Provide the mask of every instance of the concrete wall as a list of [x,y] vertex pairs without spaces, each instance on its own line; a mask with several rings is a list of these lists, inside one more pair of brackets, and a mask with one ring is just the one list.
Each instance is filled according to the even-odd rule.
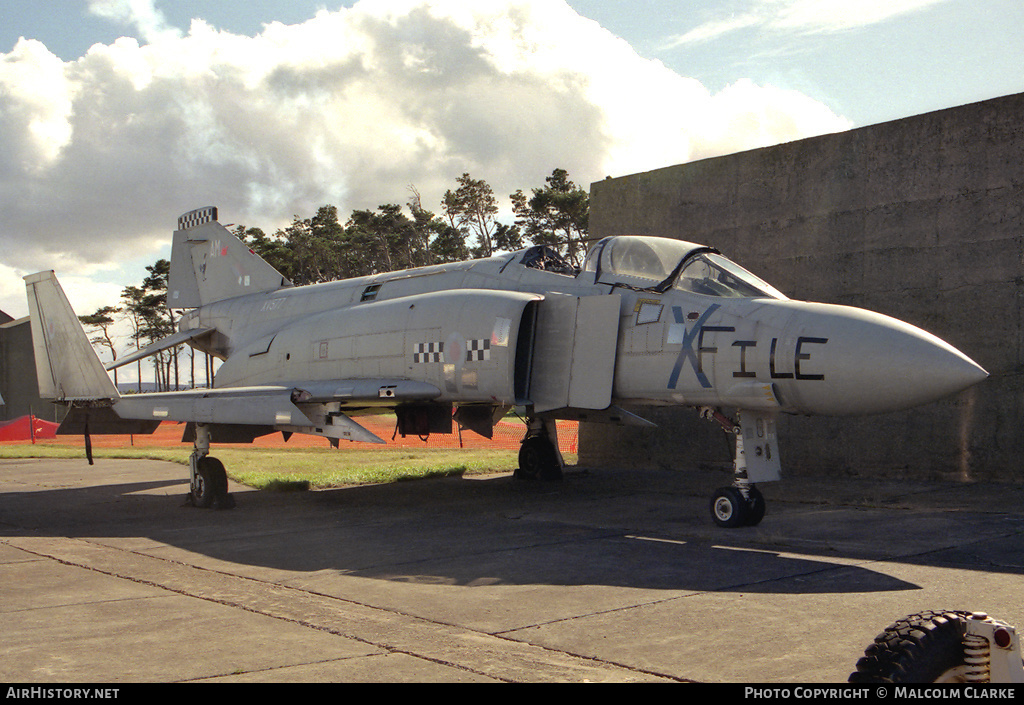
[[0,393],[5,403],[0,409],[0,421],[12,420],[31,413],[40,418],[52,421],[56,421],[57,407],[50,401],[44,401],[39,397],[36,371],[29,318],[14,320],[6,314],[0,311]]
[[[714,246],[793,298],[857,305],[901,318],[936,334],[967,353],[993,375],[988,381],[954,398],[909,412],[857,419],[785,417],[780,427],[784,470],[793,473],[841,472],[865,475],[1024,480],[1024,397],[1021,310],[1024,285],[1024,93],[841,133],[594,183],[591,188],[591,237],[631,233],[675,237]],[[676,468],[730,460],[725,435],[686,412],[647,412],[666,427],[659,433],[588,427],[581,431],[581,463],[624,466],[637,460]]]

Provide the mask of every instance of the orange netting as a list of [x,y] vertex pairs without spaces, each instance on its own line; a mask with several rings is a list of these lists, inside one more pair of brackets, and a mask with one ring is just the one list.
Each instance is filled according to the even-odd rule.
[[[525,424],[518,421],[501,421],[495,425],[492,439],[486,439],[471,431],[464,430],[450,434],[432,434],[424,440],[415,436],[402,437],[395,433],[395,421],[393,417],[364,416],[356,419],[359,424],[387,442],[385,446],[363,443],[341,443],[340,448],[358,448],[362,449],[396,447],[441,448],[484,448],[517,450],[525,434]],[[91,438],[93,447],[174,447],[180,445],[185,425],[175,422],[163,422],[153,434],[143,435],[95,435]],[[256,439],[251,446],[267,448],[282,448],[325,447],[329,442],[321,437],[295,433],[286,443],[281,433],[274,433]],[[563,453],[576,453],[578,445],[578,423],[567,421],[557,421],[559,447]],[[45,439],[36,438],[36,444],[63,445],[82,442],[72,435]],[[6,441],[17,443],[29,443],[28,439]]]
[[34,416],[26,415],[0,424],[0,442],[19,442],[36,440],[46,438],[54,438],[58,424],[44,420]]

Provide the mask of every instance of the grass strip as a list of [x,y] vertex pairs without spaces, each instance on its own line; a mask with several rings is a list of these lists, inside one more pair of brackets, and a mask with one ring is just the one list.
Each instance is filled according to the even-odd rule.
[[[216,447],[211,454],[223,461],[231,480],[253,488],[285,490],[316,489],[365,484],[377,484],[441,476],[511,472],[517,465],[517,453],[504,449],[410,449],[406,448],[332,449],[277,449],[234,447]],[[94,458],[154,459],[187,465],[191,450],[187,445],[180,448],[94,448]],[[0,444],[0,458],[85,458],[81,445],[43,444]],[[567,463],[575,462],[575,456],[566,456]]]

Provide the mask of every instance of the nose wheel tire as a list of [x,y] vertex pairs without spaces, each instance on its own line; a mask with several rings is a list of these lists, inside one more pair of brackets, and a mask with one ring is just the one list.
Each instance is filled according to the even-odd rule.
[[711,499],[710,508],[713,521],[719,526],[725,528],[735,528],[743,526],[755,526],[764,518],[766,507],[763,496],[756,487],[751,486],[748,491],[749,499],[736,487],[729,487],[721,488],[715,492]]

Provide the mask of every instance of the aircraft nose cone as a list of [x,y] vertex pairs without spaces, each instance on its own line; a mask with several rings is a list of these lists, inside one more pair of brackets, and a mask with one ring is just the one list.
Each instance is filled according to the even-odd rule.
[[988,373],[966,355],[938,337],[900,320],[865,310],[842,306],[814,305],[815,315],[795,325],[799,330],[789,333],[798,339],[817,341],[828,339],[827,343],[805,345],[806,352],[813,352],[813,358],[807,358],[805,366],[820,373],[817,386],[809,382],[792,386],[798,406],[814,410],[810,413],[845,414],[869,414],[896,411],[934,402],[963,390],[987,378]]

